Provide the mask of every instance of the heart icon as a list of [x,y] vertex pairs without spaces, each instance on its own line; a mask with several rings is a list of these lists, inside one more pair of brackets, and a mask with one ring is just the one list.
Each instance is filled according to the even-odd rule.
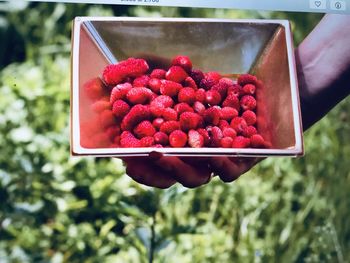
[[315,1],[315,5],[316,7],[320,7],[321,5],[321,1]]

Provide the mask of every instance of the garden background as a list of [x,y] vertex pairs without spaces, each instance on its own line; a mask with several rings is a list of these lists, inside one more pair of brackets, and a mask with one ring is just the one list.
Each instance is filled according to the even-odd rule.
[[187,17],[248,18],[283,18],[291,20],[296,46],[321,18],[320,14],[158,7],[116,6],[79,4],[31,3],[20,1],[0,2],[0,237],[0,262],[167,262],[347,262],[350,258],[350,97],[342,102],[325,118],[305,133],[305,156],[301,158],[272,158],[266,159],[234,183],[226,184],[215,178],[210,184],[196,189],[189,189],[176,185],[166,190],[153,189],[133,182],[126,174],[121,160],[109,158],[71,158],[69,149],[70,73],[70,42],[72,19],[76,16],[146,16]]

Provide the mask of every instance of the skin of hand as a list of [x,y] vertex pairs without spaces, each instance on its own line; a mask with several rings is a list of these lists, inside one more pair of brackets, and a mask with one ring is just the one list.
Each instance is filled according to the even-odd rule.
[[[304,131],[320,119],[340,101],[350,93],[350,27],[345,25],[350,25],[350,16],[340,15],[325,15],[318,25],[300,45],[295,52],[299,83],[299,87]],[[223,182],[232,182],[248,171],[263,158],[206,157],[183,157],[163,156],[159,153],[153,153],[148,157],[132,157],[123,159],[127,174],[139,183],[159,188],[167,188],[178,182],[187,187],[192,188],[207,184],[214,175],[218,175]]]

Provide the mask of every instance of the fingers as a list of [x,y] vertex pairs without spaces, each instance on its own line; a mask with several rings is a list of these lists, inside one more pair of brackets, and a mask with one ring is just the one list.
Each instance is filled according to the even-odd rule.
[[208,159],[198,158],[181,158],[169,156],[161,158],[155,162],[158,166],[168,171],[173,177],[173,178],[184,186],[189,188],[193,188],[205,184],[209,182],[211,177],[211,171],[208,164]]
[[260,159],[256,158],[237,158],[231,157],[233,158],[221,157],[215,157],[211,159],[210,164],[214,172],[219,176],[222,181],[227,182],[231,182],[237,179],[238,177],[246,172],[252,168]]
[[146,185],[164,189],[169,187],[176,183],[176,180],[166,171],[157,165],[153,163],[152,158],[144,157],[134,157],[130,158],[122,158],[126,166],[126,173],[134,180],[139,183]]

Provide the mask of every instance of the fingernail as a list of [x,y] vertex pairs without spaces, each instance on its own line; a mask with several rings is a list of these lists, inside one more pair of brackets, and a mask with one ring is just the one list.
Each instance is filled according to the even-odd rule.
[[159,160],[161,157],[162,159],[163,154],[159,152],[153,151],[149,153],[149,158],[154,161]]

